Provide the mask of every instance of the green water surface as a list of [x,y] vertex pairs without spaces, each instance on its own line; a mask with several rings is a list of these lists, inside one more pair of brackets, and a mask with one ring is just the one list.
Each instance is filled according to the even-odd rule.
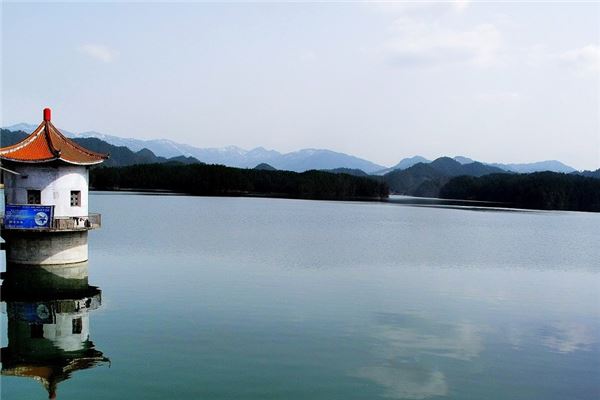
[[[97,193],[90,195],[91,210],[103,213],[103,228],[90,233],[89,284],[101,288],[102,305],[89,311],[89,340],[110,362],[75,371],[57,386],[58,399],[468,399],[595,400],[600,398],[600,214],[557,212],[506,212],[414,207],[396,204]],[[33,378],[1,376],[1,399],[47,399],[47,390]],[[2,347],[7,347],[7,314],[2,314]]]

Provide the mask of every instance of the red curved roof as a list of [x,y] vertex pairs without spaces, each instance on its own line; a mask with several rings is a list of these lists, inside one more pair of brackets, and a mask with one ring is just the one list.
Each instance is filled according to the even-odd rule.
[[108,155],[94,152],[86,149],[76,143],[63,135],[59,131],[48,119],[44,121],[26,138],[18,143],[6,147],[0,148],[0,159],[18,162],[31,163],[39,163],[60,160],[70,164],[83,165],[91,165],[100,163],[109,157]]

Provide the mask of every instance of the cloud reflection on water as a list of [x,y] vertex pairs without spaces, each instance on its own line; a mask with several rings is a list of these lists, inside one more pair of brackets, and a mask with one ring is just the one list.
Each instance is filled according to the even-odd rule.
[[378,314],[376,325],[376,331],[373,335],[377,344],[373,350],[380,364],[361,368],[357,375],[370,380],[385,388],[385,396],[398,399],[424,399],[436,396],[445,396],[448,392],[448,385],[445,374],[441,369],[439,358],[467,361],[477,358],[484,348],[481,333],[481,328],[465,321],[453,324],[439,322],[428,318],[420,314],[410,313],[390,314]]
[[390,363],[389,365],[377,367],[368,367],[361,370],[358,375],[363,378],[369,379],[385,388],[384,396],[397,399],[424,399],[435,396],[443,396],[447,394],[448,389],[444,373],[438,371],[434,371],[415,365],[411,365],[407,363],[403,363],[396,365]]
[[561,353],[569,353],[581,350],[585,350],[595,342],[594,336],[591,329],[589,327],[579,323],[561,323],[553,325],[547,334],[543,334],[541,343],[552,350]]
[[511,324],[505,328],[504,333],[507,342],[515,351],[523,351],[529,346],[537,346],[541,345],[552,352],[566,354],[572,353],[578,351],[589,351],[594,344],[598,342],[593,326],[573,321],[562,321],[560,322],[546,323],[535,326],[526,323],[518,324]]

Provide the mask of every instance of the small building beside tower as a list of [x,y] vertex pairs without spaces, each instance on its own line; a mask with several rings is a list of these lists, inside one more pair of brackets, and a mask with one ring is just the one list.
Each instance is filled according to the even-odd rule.
[[109,155],[94,152],[84,148],[62,134],[51,122],[51,111],[47,107],[43,113],[43,122],[28,136],[20,142],[0,149],[0,160],[2,168],[5,200],[4,213],[1,223],[1,235],[5,242],[7,262],[15,264],[42,265],[52,265],[85,262],[88,258],[87,235],[89,230],[101,227],[100,214],[89,214],[88,207],[89,168],[104,161]]

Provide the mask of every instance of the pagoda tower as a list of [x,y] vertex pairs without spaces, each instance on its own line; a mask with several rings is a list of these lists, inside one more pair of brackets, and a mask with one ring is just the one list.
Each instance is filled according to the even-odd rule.
[[88,213],[88,200],[89,168],[104,161],[109,156],[88,150],[63,135],[51,122],[51,110],[47,108],[43,110],[43,122],[28,136],[20,142],[0,149],[5,198],[4,215],[1,221],[1,235],[5,242],[7,262],[11,264],[48,265],[79,263],[88,260],[88,231],[100,227],[101,223],[100,215]]

